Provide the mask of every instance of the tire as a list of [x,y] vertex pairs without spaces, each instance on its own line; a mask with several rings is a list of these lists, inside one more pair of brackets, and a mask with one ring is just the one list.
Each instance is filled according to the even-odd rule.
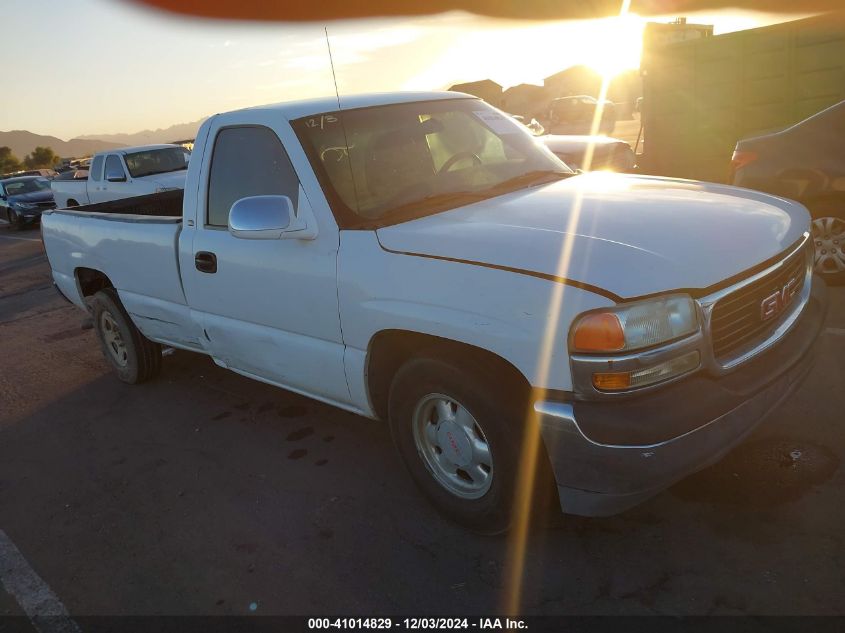
[[811,204],[810,209],[813,220],[812,229],[812,236],[816,252],[815,272],[823,278],[828,285],[840,285],[845,284],[845,199],[828,199]]
[[76,200],[72,199],[69,199],[67,202],[67,208],[69,208],[79,206],[79,204]]
[[8,211],[8,215],[9,231],[17,231],[21,230],[21,223],[17,213],[10,209]]
[[160,345],[145,338],[132,322],[122,305],[114,289],[110,288],[96,292],[91,302],[94,326],[104,356],[115,370],[120,380],[129,384],[137,384],[153,378],[160,372],[162,361],[162,350]]
[[[526,394],[517,394],[505,382],[490,374],[490,367],[463,359],[425,355],[411,359],[397,373],[392,383],[389,396],[389,422],[393,441],[412,478],[423,493],[443,515],[471,530],[483,534],[497,534],[507,531],[511,525],[515,485],[525,425],[523,421],[527,400]],[[550,474],[546,454],[541,446],[535,491],[549,492]],[[458,471],[453,475],[436,464],[444,463]],[[544,494],[537,496],[538,502],[548,502],[548,497]],[[442,415],[448,403],[452,416]],[[465,462],[457,468],[452,459]],[[433,444],[444,448],[432,450]]]

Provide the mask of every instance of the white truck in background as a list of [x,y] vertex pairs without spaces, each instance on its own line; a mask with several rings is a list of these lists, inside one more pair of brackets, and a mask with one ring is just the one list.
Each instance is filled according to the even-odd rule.
[[814,275],[809,213],[802,205],[782,198],[713,183],[599,173],[577,175],[510,117],[479,100],[459,93],[405,93],[347,97],[315,100],[260,107],[212,116],[200,127],[184,190],[43,213],[42,232],[54,282],[64,297],[91,313],[103,354],[124,382],[150,380],[161,369],[163,344],[209,355],[221,367],[372,418],[388,419],[395,445],[417,485],[444,514],[477,531],[505,531],[529,488],[524,473],[537,469],[536,485],[555,485],[564,512],[602,516],[629,508],[724,455],[785,399],[808,373],[826,311],[825,286]]
[[92,158],[87,179],[54,180],[51,185],[57,208],[65,208],[98,203],[184,188],[187,168],[191,152],[180,145],[160,144],[125,148],[97,153]]

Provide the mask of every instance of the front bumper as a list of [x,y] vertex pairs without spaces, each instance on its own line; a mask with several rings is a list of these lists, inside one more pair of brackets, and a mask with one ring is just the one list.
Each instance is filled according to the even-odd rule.
[[16,211],[19,224],[22,226],[28,226],[40,223],[41,217],[43,211],[41,208],[36,210],[20,210]]
[[[648,399],[627,406],[623,403],[592,403],[588,405],[567,402],[537,401],[534,406],[540,420],[542,436],[557,483],[562,509],[567,513],[588,516],[607,516],[621,512],[653,496],[689,474],[716,462],[740,442],[801,383],[811,369],[815,355],[815,345],[822,328],[827,308],[826,288],[823,281],[814,277],[812,291],[801,316],[792,329],[778,344],[732,374],[720,377],[699,377],[693,390],[677,385],[678,399],[659,398],[659,409],[649,409]],[[622,431],[626,428],[648,431],[652,416],[663,430],[671,419],[677,420],[677,428],[690,428],[689,419],[698,419],[692,429],[669,438],[647,443],[630,443]],[[602,428],[615,430],[611,434],[599,432],[595,420],[607,420]],[[609,443],[609,437],[619,437],[622,441]],[[579,423],[580,412],[589,423]]]

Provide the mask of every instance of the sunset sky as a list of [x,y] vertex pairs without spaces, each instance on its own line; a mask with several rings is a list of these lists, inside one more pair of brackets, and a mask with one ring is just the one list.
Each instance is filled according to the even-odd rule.
[[[114,0],[75,0],[68,2],[37,0],[3,0],[5,88],[0,117],[0,130],[24,129],[67,139],[84,134],[132,132],[196,120],[213,113],[259,104],[330,94],[334,92],[322,24],[260,24],[195,20],[153,12]],[[553,22],[513,22],[453,13],[435,16],[328,23],[340,91],[344,93],[410,89],[443,89],[454,83],[490,77],[506,87],[523,82],[542,83],[542,78],[571,65],[585,62],[608,74],[638,66],[641,33],[646,20],[635,16],[604,20]],[[780,16],[758,13],[724,13],[687,16],[691,21],[715,24],[717,34],[785,20]]]

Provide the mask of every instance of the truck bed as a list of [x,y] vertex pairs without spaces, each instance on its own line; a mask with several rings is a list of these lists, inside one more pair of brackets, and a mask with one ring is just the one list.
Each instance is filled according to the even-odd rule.
[[184,341],[184,334],[192,329],[179,272],[179,238],[182,220],[182,190],[175,190],[161,193],[45,212],[42,217],[42,237],[53,271],[54,282],[65,296],[80,307],[86,307],[77,282],[81,270],[92,271],[105,275],[118,293],[124,306],[138,327],[148,336],[157,340],[179,340],[183,346],[193,346],[193,341]]
[[146,216],[177,219],[181,221],[184,190],[180,189],[141,196],[126,198],[100,203],[77,206],[61,210],[76,212],[106,214],[114,214],[132,216]]

